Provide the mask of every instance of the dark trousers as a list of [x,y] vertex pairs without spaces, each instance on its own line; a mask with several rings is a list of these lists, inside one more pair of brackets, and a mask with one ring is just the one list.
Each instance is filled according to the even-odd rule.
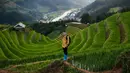
[[64,59],[66,62],[67,58],[67,53],[68,55],[67,50],[67,48],[63,48],[64,54]]
[[67,55],[68,54],[67,51],[67,47],[65,48],[63,48],[64,54]]

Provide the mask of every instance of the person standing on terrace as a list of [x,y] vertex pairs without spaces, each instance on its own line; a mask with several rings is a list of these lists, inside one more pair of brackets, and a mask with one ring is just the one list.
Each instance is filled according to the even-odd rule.
[[68,52],[67,52],[69,44],[70,44],[70,39],[69,34],[68,36],[66,32],[63,32],[62,45],[63,50],[64,54],[64,61],[66,61],[68,56]]

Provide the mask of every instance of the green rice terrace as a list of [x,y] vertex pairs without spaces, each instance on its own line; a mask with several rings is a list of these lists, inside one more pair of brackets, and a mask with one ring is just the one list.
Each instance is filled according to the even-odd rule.
[[[130,73],[130,59],[129,55],[130,47],[130,12],[125,12],[127,13],[118,13],[112,16],[111,16],[104,20],[98,23],[92,24],[85,28],[80,30],[77,27],[73,28],[72,29],[78,29],[79,30],[75,32],[70,36],[71,38],[71,43],[68,49],[69,57],[68,64],[66,65],[62,64],[63,52],[61,39],[57,38],[53,40],[43,35],[32,30],[27,32],[23,31],[6,30],[0,31],[0,71],[3,70],[8,70],[13,72],[11,73],[98,73],[113,73],[108,71],[113,70],[118,70],[118,71],[114,73]],[[54,71],[50,66],[52,65],[55,69]],[[70,30],[65,30],[69,33]],[[48,67],[49,68],[48,72],[46,72]],[[68,28],[71,29],[71,28],[72,26]]]

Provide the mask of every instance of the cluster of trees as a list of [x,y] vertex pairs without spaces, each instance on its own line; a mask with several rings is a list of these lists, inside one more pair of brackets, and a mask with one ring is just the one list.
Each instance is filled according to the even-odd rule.
[[[130,11],[130,0],[94,0],[96,1],[91,4],[87,6],[83,9],[82,10],[79,14],[80,16],[84,13],[88,13],[92,15],[90,15],[91,17],[91,19],[88,15],[88,18],[86,17],[87,18],[85,22],[84,22],[84,18],[83,16],[83,20],[80,22],[82,22],[86,23],[86,21],[90,20],[89,21],[91,20],[92,23],[92,21],[96,22],[100,21],[113,14],[114,14],[114,12],[112,13],[108,13],[108,11],[112,8],[120,7],[119,8],[121,7],[121,10],[118,12],[125,12]],[[85,16],[87,14],[82,15]]]
[[87,13],[84,13],[81,17],[81,23],[85,23],[85,24],[89,23],[93,23],[91,22],[93,21],[91,16]]
[[130,7],[124,7],[119,11],[122,12],[126,12],[130,11]]
[[100,22],[100,21],[105,19],[114,14],[116,14],[114,12],[112,13],[103,13],[97,16],[96,17],[96,22]]
[[99,15],[98,15],[95,17],[92,16],[87,13],[86,13],[82,15],[81,18],[81,23],[90,24],[90,23],[101,22],[99,21],[103,20],[112,15],[116,13],[103,13]]
[[91,15],[88,13],[84,13],[81,17],[81,23],[85,23],[86,24],[91,23],[100,22],[100,21],[105,19],[110,16],[116,13],[119,13],[126,12],[130,11],[130,7],[123,7],[117,12],[106,12],[99,14],[95,16]]
[[73,20],[67,20],[65,21],[60,21],[47,23],[35,23],[29,26],[32,28],[32,29],[47,36],[49,34],[53,32],[54,31],[58,31],[62,32],[65,31],[66,27],[66,23],[73,22],[75,21]]

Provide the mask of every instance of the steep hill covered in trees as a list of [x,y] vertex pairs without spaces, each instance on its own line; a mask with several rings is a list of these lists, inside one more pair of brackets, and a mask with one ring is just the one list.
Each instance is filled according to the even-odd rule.
[[92,16],[96,16],[102,14],[102,13],[106,13],[112,8],[119,7],[123,8],[126,7],[130,7],[130,1],[128,0],[95,0],[95,2],[94,2],[88,6],[82,9],[81,14],[80,12],[81,15],[85,13],[88,13],[92,15]]

